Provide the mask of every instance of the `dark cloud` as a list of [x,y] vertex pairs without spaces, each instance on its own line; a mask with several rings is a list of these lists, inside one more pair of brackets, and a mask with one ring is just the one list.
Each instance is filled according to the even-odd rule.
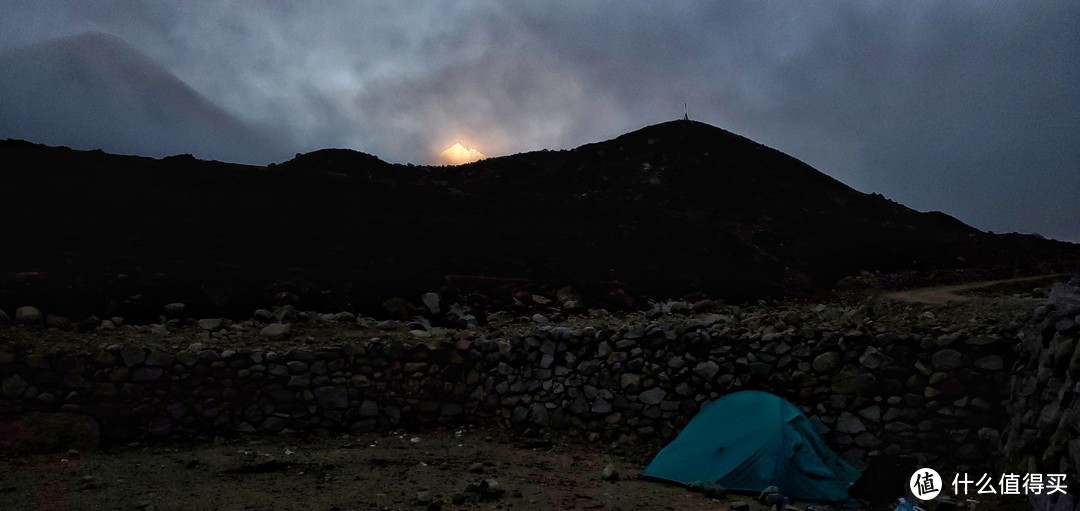
[[584,2],[263,2],[257,6],[236,2],[45,1],[8,5],[0,27],[0,49],[90,30],[117,34],[236,117],[265,132],[275,132],[294,152],[338,145],[374,153],[391,161],[431,162],[437,151],[457,140],[493,155],[544,148],[565,148],[610,137],[649,124],[681,116],[684,100],[690,104],[691,116],[774,146],[861,190],[878,192],[921,210],[944,210],[984,230],[1035,232],[1080,242],[1080,125],[1080,8],[1075,2],[867,2],[796,4],[785,2],[642,2],[629,0]]

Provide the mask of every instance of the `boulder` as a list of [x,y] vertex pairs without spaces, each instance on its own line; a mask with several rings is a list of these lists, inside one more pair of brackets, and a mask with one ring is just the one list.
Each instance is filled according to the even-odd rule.
[[812,362],[812,366],[815,371],[821,373],[829,373],[834,371],[839,367],[841,360],[841,354],[837,352],[826,352],[814,358]]
[[656,387],[639,394],[639,401],[648,405],[657,405],[664,401],[667,394],[664,390],[658,387]]
[[882,352],[871,346],[868,346],[858,361],[868,369],[875,370],[889,365],[892,363],[892,359]]
[[165,315],[170,318],[178,318],[182,317],[186,308],[186,303],[175,302],[164,305],[164,311]]
[[427,311],[433,314],[439,314],[441,310],[440,307],[440,297],[437,293],[429,292],[422,295],[421,300]]
[[998,355],[988,355],[975,360],[974,365],[978,368],[987,371],[997,371],[1004,368],[1004,360]]
[[24,306],[16,309],[14,318],[17,323],[30,324],[39,324],[43,321],[44,317],[41,311],[35,307],[31,306]]
[[844,410],[838,418],[835,425],[835,430],[839,432],[854,435],[866,431],[866,428],[862,421],[855,415]]
[[953,349],[945,348],[934,353],[931,357],[931,364],[934,370],[941,371],[956,369],[961,367],[963,363],[963,357],[961,353]]
[[290,331],[290,325],[281,323],[272,323],[262,328],[259,333],[261,336],[273,339],[280,339],[286,336]]
[[221,318],[209,318],[205,319],[201,319],[197,322],[200,328],[207,331],[217,331],[221,329],[224,324],[224,320]]
[[716,375],[719,372],[720,368],[713,360],[709,360],[697,364],[693,369],[694,373],[706,380],[711,381]]

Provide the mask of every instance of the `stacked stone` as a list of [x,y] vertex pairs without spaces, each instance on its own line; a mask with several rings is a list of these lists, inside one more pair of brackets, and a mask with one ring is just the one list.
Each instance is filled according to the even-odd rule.
[[668,312],[612,328],[537,324],[530,332],[504,337],[483,338],[474,330],[462,330],[447,338],[419,336],[420,342],[382,340],[284,352],[206,349],[198,343],[185,350],[113,345],[96,351],[38,353],[22,345],[0,346],[0,412],[65,411],[89,415],[100,422],[104,437],[119,440],[144,437],[209,436],[257,432],[366,431],[456,423],[497,424],[533,434],[556,432],[596,439],[661,442],[673,438],[707,401],[738,389],[766,389],[802,407],[828,441],[853,459],[884,452],[924,452],[928,460],[945,451],[973,461],[992,459],[1006,415],[1002,403],[1008,391],[1008,372],[1014,361],[1013,338],[959,331],[894,334],[873,332],[864,315],[853,309],[835,314],[844,331],[824,330],[810,320],[822,310],[682,315]]
[[[1070,491],[1080,485],[1080,398],[1080,330],[1080,278],[1074,278],[1071,282],[1054,284],[1047,303],[1037,308],[1029,325],[1021,331],[1020,361],[1012,375],[1012,389],[1008,403],[1008,410],[1011,417],[1002,440],[1005,452],[1020,473],[1067,474]],[[1069,509],[1080,505],[1075,500],[1063,507],[1054,507],[1053,502],[1046,508]]]

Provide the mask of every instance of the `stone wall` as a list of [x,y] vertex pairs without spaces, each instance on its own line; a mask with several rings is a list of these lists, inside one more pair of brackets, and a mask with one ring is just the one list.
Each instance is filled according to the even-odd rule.
[[875,452],[922,453],[929,461],[946,452],[977,463],[993,454],[1007,418],[1004,402],[1015,357],[1015,338],[953,332],[905,334],[825,331],[803,326],[813,310],[751,317],[752,329],[724,314],[666,315],[609,328],[538,325],[530,332],[497,339],[463,329],[447,339],[416,342],[386,340],[286,351],[191,349],[113,345],[105,348],[45,352],[16,342],[0,346],[0,416],[16,417],[27,412],[65,412],[95,419],[104,441],[118,442],[159,437],[207,437],[248,433],[367,431],[459,424],[484,424],[515,428],[525,434],[557,433],[611,441],[666,441],[674,436],[706,400],[743,388],[765,389],[788,399],[804,410],[830,444],[849,457],[860,459]]
[[[1080,388],[1080,278],[1075,278],[1068,284],[1054,284],[1047,304],[1038,308],[1031,323],[1021,331],[1021,361],[1014,372],[1008,411],[1011,417],[1002,439],[1004,450],[1014,466],[1024,473],[1059,473],[1068,474],[1070,493],[1080,485],[1080,399],[1076,399]],[[1037,502],[1037,508],[1071,509],[1080,508],[1080,504],[1071,494],[1060,502]]]

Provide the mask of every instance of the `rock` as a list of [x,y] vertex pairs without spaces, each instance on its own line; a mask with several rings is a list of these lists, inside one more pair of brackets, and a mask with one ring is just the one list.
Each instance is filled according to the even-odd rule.
[[593,413],[604,415],[609,413],[612,411],[612,407],[609,402],[602,398],[597,398],[593,403],[591,409]]
[[265,419],[261,425],[262,431],[269,433],[277,433],[283,430],[286,425],[284,419],[274,416],[272,416]]
[[892,363],[892,360],[886,355],[872,346],[868,346],[861,357],[859,358],[859,362],[865,367],[872,370],[878,369],[886,366]]
[[145,382],[159,380],[164,374],[164,370],[160,368],[142,367],[136,369],[132,375],[132,381],[137,382]]
[[620,387],[625,390],[629,390],[632,391],[638,389],[640,385],[641,378],[639,375],[631,373],[623,373],[620,378]]
[[601,479],[605,481],[615,481],[619,480],[620,475],[613,464],[607,464],[603,469],[601,475]]
[[812,366],[815,371],[821,373],[829,373],[835,371],[838,367],[841,361],[841,354],[837,352],[826,352],[814,358],[812,362]]
[[711,381],[716,375],[719,372],[720,368],[714,361],[710,360],[699,363],[694,367],[693,372],[707,381]]
[[70,318],[53,314],[48,314],[45,318],[45,326],[49,328],[55,328],[61,330],[68,330],[72,324]]
[[[589,403],[583,395],[579,393],[570,404],[567,409],[569,413],[575,416],[579,416],[589,410]],[[572,389],[576,391],[578,389]]]
[[859,373],[857,369],[849,366],[833,376],[831,380],[831,390],[836,394],[849,395],[855,393],[858,388]]
[[290,333],[290,325],[281,323],[272,323],[262,328],[259,332],[260,336],[266,337],[272,339],[281,339]]
[[876,422],[880,421],[881,417],[881,411],[880,406],[876,405],[872,405],[859,411],[858,414],[864,418],[872,422]]
[[343,323],[355,323],[357,319],[355,314],[351,312],[346,311],[342,311],[335,314],[331,317],[331,320],[336,322]]
[[145,362],[147,354],[143,349],[134,347],[123,347],[120,354],[125,366],[130,368]]
[[537,313],[531,317],[532,321],[541,326],[545,326],[551,324],[548,318],[541,314]]
[[572,290],[571,286],[566,286],[556,290],[555,297],[558,302],[563,302],[575,300],[580,300],[580,297]]
[[282,305],[274,308],[273,313],[275,321],[282,323],[293,321],[301,317],[302,313],[298,313],[293,305]]
[[497,479],[489,478],[490,479],[485,479],[480,483],[479,487],[481,498],[486,499],[495,499],[500,498],[504,495],[505,490],[501,488]]
[[549,422],[549,417],[546,406],[539,402],[533,402],[530,412],[530,416],[533,423],[540,426],[546,426]]
[[270,311],[266,309],[256,309],[253,314],[253,319],[260,322],[266,323],[270,323],[275,321],[274,314]]
[[998,355],[988,355],[975,360],[974,364],[977,368],[988,371],[997,371],[1004,368],[1004,360]]
[[319,406],[328,409],[343,409],[347,407],[349,402],[348,394],[345,388],[333,386],[328,387],[318,387],[314,391]]
[[7,398],[16,399],[21,398],[25,392],[29,387],[29,383],[20,376],[16,374],[5,378],[0,386],[0,390],[2,390],[2,395]]
[[841,433],[851,434],[853,435],[861,432],[866,431],[866,427],[859,418],[849,412],[843,411],[837,420],[835,426],[835,430]]
[[854,442],[856,446],[866,448],[873,448],[878,446],[882,443],[878,438],[868,432],[865,431],[855,436]]
[[741,500],[736,500],[738,501],[733,501],[728,504],[729,511],[749,511],[750,507],[749,503]]
[[485,465],[481,462],[476,462],[469,465],[468,472],[475,474],[485,474]]
[[43,320],[43,315],[41,311],[35,307],[31,306],[25,306],[15,309],[15,318],[14,318],[17,323],[30,324],[40,324]]
[[0,309],[0,324],[5,324],[10,322],[10,318],[6,312],[4,310]]
[[643,403],[649,405],[657,405],[664,401],[667,394],[664,390],[658,387],[655,387],[640,394],[638,399]]
[[174,354],[157,349],[152,349],[147,355],[144,361],[145,365],[153,367],[163,367],[171,365],[175,359],[175,355]]
[[933,354],[931,358],[931,364],[934,370],[941,371],[956,369],[961,367],[963,362],[962,354],[954,349],[947,348],[938,351]]
[[427,311],[433,314],[439,314],[441,310],[440,307],[440,296],[436,293],[430,292],[422,295],[421,300]]
[[200,328],[207,331],[218,331],[223,327],[224,321],[222,318],[209,318],[207,319],[201,319],[197,322]]
[[186,303],[175,302],[164,305],[164,309],[165,315],[170,318],[178,318],[182,317],[186,308]]
[[359,415],[366,418],[375,417],[379,416],[379,408],[377,402],[370,400],[365,400],[361,404],[359,411]]
[[443,403],[440,408],[440,416],[445,417],[454,417],[462,415],[465,411],[463,405],[456,403]]
[[1052,287],[1048,296],[1048,301],[1053,304],[1055,309],[1059,311],[1073,311],[1080,310],[1080,288],[1075,287],[1061,282],[1056,282]]
[[880,389],[877,379],[872,373],[861,372],[856,376],[855,381],[856,390],[863,396],[872,396],[877,394]]

